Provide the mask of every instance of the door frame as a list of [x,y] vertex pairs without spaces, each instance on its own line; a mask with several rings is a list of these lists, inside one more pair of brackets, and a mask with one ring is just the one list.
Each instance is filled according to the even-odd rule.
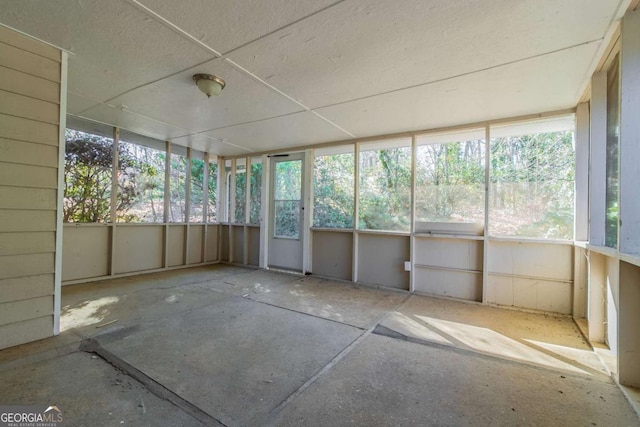
[[[310,274],[312,270],[312,234],[311,229],[313,218],[313,169],[314,149],[308,149],[303,151],[294,151],[281,153],[291,155],[300,153],[304,155],[303,160],[302,193],[303,191],[302,207],[304,205],[301,235],[303,239],[302,247],[303,251],[302,264],[302,274]],[[260,236],[260,268],[266,269],[270,269],[269,263],[270,239],[272,231],[272,211],[271,207],[272,191],[272,155],[262,155],[263,170],[262,181]]]

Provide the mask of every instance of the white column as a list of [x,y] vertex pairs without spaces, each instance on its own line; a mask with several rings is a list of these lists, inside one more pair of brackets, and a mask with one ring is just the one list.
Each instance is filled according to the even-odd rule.
[[260,236],[260,260],[259,264],[260,268],[268,268],[269,241],[269,237],[271,225],[270,212],[271,176],[271,163],[269,157],[266,155],[262,155],[262,191],[261,195]]
[[575,162],[576,166],[575,177],[575,217],[574,240],[579,241],[588,241],[589,235],[588,236],[589,188],[589,143],[590,134],[589,103],[582,103],[577,106],[576,117],[575,150]]
[[118,172],[119,154],[118,150],[119,144],[119,129],[116,127],[113,128],[112,153],[113,153],[112,160],[112,168],[111,197],[110,201],[111,205],[110,217],[111,227],[110,261],[109,273],[112,277],[115,273],[115,255],[114,251],[116,246],[116,232],[117,214]]
[[640,41],[640,9],[625,16],[622,22],[621,72],[620,139],[620,234],[619,245],[620,251],[629,254],[640,256],[640,199],[638,189],[640,182]]
[[303,214],[303,274],[312,272],[312,235],[311,228],[313,224],[313,178],[314,150],[312,149],[305,150],[304,167],[304,174],[302,183],[303,187],[304,200],[302,201],[304,209]]
[[606,70],[593,75],[591,85],[592,95],[591,99],[590,136],[589,214],[589,242],[594,245],[604,246],[605,240],[605,221],[606,169],[607,112],[607,75]]

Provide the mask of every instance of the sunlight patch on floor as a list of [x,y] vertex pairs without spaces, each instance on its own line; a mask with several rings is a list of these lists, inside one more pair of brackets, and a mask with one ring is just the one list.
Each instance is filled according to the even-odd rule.
[[382,324],[385,327],[410,337],[442,344],[447,345],[453,345],[450,341],[430,329],[425,325],[399,312],[393,312],[386,318]]
[[61,331],[100,323],[107,317],[110,312],[108,307],[120,301],[120,298],[115,296],[109,296],[93,300],[85,301],[73,307],[67,306],[62,309],[62,313],[60,321],[60,325]]
[[589,375],[586,371],[554,358],[515,340],[489,329],[465,324],[417,315],[416,317],[443,333],[445,337],[451,337],[454,341],[458,341],[465,346],[480,352],[510,359],[516,360]]
[[596,354],[592,350],[580,349],[532,340],[526,339],[523,341],[526,341],[545,350],[556,354],[567,359],[569,359],[593,369],[601,372],[606,375],[608,375],[607,371]]

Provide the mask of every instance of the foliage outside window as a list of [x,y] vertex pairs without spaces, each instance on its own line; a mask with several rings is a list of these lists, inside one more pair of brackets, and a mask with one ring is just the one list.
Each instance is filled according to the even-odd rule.
[[620,123],[620,110],[619,105],[620,101],[619,90],[619,58],[617,55],[607,73],[607,131],[606,154],[606,193],[605,197],[606,205],[605,228],[605,245],[613,248],[617,247],[618,239],[619,207],[618,209],[619,185],[619,145]]
[[[330,149],[334,154],[322,154],[323,150],[318,150],[314,165],[314,226],[326,228],[354,228],[354,157],[353,146]],[[335,153],[335,151],[341,151],[345,149],[350,151],[345,153]]]
[[411,140],[407,139],[371,143],[361,146],[360,159],[359,194],[359,228],[375,230],[410,231],[411,195]]
[[208,191],[208,214],[207,222],[211,223],[217,221],[217,175],[218,167],[217,163],[209,163]]
[[[68,129],[65,132],[66,145],[65,152],[65,185],[63,209],[63,218],[65,222],[89,223],[108,222],[110,218],[110,212],[112,181],[113,151],[113,139]],[[120,164],[120,169],[126,168],[127,162],[126,158]]]
[[191,157],[191,176],[189,222],[194,223],[199,223],[203,222],[204,195],[205,195],[203,186],[204,184],[204,169],[205,163],[203,160]]
[[257,158],[252,160],[251,167],[250,194],[250,224],[256,225],[260,223],[261,212],[262,182],[262,158]]
[[246,178],[246,166],[244,160],[239,159],[236,164],[235,183],[235,216],[234,223],[243,224],[245,223],[246,204],[246,187],[247,183]]
[[172,153],[170,159],[171,163],[170,180],[170,203],[169,222],[185,222],[186,183],[187,158],[182,155]]
[[274,214],[275,220],[274,233],[274,237],[299,238],[300,230],[301,201],[302,189],[302,160],[292,160],[290,161],[279,161],[275,163],[274,184]]
[[461,133],[457,135],[429,135],[418,138],[416,154],[416,220],[427,222],[459,222],[484,224],[485,170],[485,152],[484,129]]
[[164,180],[166,152],[132,143],[120,142],[119,153],[118,196],[118,221],[127,222],[155,223],[164,221]]
[[490,234],[496,236],[515,236],[543,238],[572,239],[574,218],[574,194],[575,160],[572,130],[553,131],[542,133],[524,133],[514,132],[507,127],[491,129],[492,135],[499,134],[498,138],[492,138],[490,164],[491,187],[489,205]]

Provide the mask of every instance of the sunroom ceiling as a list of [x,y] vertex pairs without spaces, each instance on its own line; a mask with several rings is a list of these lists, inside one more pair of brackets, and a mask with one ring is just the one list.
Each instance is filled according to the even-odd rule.
[[[440,127],[572,107],[578,102],[610,26],[624,11],[629,0],[446,0],[289,0],[213,2],[209,0],[174,1],[170,0],[0,0],[0,23],[69,51],[68,113],[73,116],[115,126],[145,135],[225,156],[404,131]],[[207,100],[190,78],[196,73],[212,73],[225,79],[228,87],[218,96]]]

